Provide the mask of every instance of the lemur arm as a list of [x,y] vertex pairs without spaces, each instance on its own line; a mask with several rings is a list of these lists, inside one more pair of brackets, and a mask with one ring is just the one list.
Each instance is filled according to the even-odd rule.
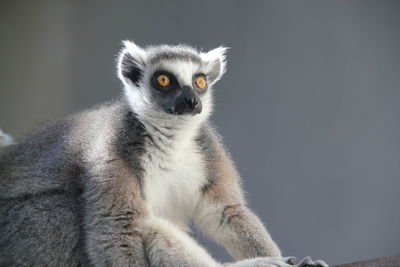
[[209,173],[209,182],[203,189],[203,197],[199,203],[195,212],[194,221],[202,231],[214,238],[216,242],[224,246],[230,255],[236,260],[259,257],[281,257],[280,250],[274,242],[257,216],[251,211],[246,206],[240,186],[240,178],[232,162],[222,146],[220,141],[211,128],[204,128],[199,138],[199,144],[204,144],[202,148]]

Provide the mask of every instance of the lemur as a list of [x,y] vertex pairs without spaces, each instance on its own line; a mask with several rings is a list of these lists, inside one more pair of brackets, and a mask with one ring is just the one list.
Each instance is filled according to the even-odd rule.
[[[52,122],[25,137],[17,143],[4,148],[0,157],[0,266],[242,266],[273,266],[326,267],[326,262],[310,260],[309,256],[296,264],[293,257],[284,257],[257,216],[247,207],[241,187],[241,179],[219,136],[208,120],[213,109],[213,86],[226,71],[226,48],[220,47],[205,53],[186,45],[161,45],[142,48],[130,41],[125,41],[117,62],[117,74],[123,85],[124,94],[116,100]],[[188,225],[191,222],[223,246],[236,262],[220,263],[191,237]]]

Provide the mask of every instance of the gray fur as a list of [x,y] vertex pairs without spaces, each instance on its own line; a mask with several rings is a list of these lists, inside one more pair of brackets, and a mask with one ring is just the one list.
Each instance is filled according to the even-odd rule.
[[[205,232],[211,235],[237,260],[248,259],[227,265],[236,266],[288,266],[290,259],[282,258],[279,250],[260,221],[246,206],[240,184],[240,177],[222,145],[220,139],[206,120],[196,127],[189,128],[184,126],[192,120],[192,115],[178,116],[156,113],[137,114],[127,96],[61,119],[45,126],[11,146],[6,147],[0,158],[0,266],[221,266],[179,226],[165,218],[156,218],[149,206],[149,196],[146,192],[150,177],[146,176],[151,166],[161,173],[173,174],[176,170],[167,165],[175,151],[184,141],[193,144],[190,150],[199,151],[197,155],[204,163],[205,180],[198,186],[199,200],[191,211],[191,219]],[[149,47],[147,52],[152,59],[142,64],[179,59],[191,60],[203,64],[201,57],[194,49],[184,46]],[[128,63],[122,60],[119,67],[122,74]],[[141,62],[133,53],[129,59],[133,62]],[[306,262],[311,266],[326,266],[315,264],[311,261]],[[224,73],[223,68],[212,72]],[[180,188],[184,191],[190,188]]]
[[192,61],[198,64],[201,64],[201,59],[199,56],[197,51],[190,47],[185,45],[174,46],[166,45],[159,46],[150,46],[146,48],[150,56],[150,60],[151,64],[155,64],[161,61],[170,60],[175,60]]

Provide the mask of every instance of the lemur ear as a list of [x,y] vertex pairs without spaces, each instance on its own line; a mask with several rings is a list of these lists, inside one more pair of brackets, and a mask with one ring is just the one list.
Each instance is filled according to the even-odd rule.
[[119,55],[117,68],[118,72],[118,76],[125,86],[128,81],[137,86],[143,73],[147,57],[146,52],[144,49],[136,45],[134,42],[125,40],[127,41],[123,41],[124,48],[121,51]]
[[219,46],[221,47],[216,48],[205,53],[201,53],[200,55],[202,59],[205,64],[205,71],[207,76],[211,83],[212,84],[219,80],[226,71],[226,53],[229,48],[227,47]]

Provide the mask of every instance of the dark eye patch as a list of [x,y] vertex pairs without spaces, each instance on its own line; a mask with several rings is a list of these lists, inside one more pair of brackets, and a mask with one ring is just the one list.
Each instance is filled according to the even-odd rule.
[[[152,87],[158,91],[163,92],[168,92],[168,91],[176,89],[179,85],[178,81],[175,75],[170,72],[162,70],[161,70],[154,72],[154,73],[151,78],[151,83]],[[164,75],[168,77],[169,79],[169,84],[166,86],[161,86],[157,81],[157,77],[161,75]]]

